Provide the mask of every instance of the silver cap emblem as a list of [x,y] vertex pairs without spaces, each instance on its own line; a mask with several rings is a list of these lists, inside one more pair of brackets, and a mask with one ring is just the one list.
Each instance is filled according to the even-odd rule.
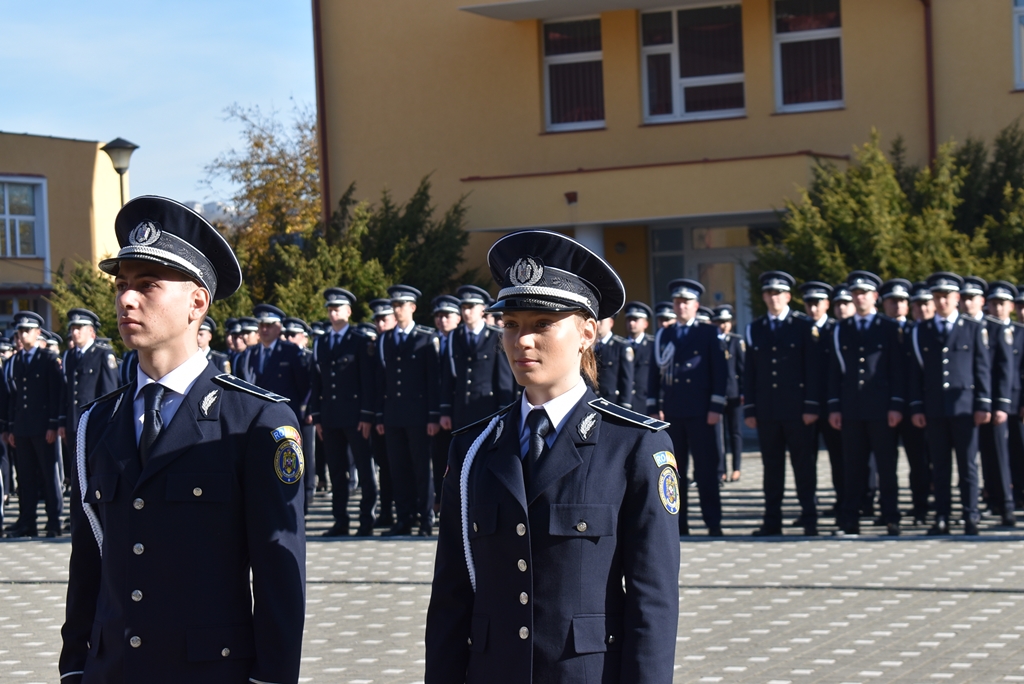
[[542,278],[544,270],[542,266],[535,260],[531,257],[521,257],[515,264],[510,271],[510,278],[512,286],[530,286],[534,285]]
[[150,221],[143,221],[132,230],[129,236],[129,240],[130,244],[140,246],[147,246],[153,244],[160,238],[161,230],[156,222]]

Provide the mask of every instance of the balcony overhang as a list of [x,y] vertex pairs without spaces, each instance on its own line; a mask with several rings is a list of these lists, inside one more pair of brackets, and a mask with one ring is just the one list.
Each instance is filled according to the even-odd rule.
[[667,7],[676,7],[706,3],[706,0],[509,0],[493,3],[464,6],[459,9],[494,19],[507,21],[546,20],[599,14],[605,12],[634,9],[643,10]]

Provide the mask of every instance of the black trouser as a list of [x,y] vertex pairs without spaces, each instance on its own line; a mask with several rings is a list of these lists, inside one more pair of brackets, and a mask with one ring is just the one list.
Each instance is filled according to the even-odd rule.
[[440,504],[443,481],[447,466],[448,453],[452,440],[452,433],[448,430],[441,429],[431,440],[431,452],[432,472],[434,488],[434,501]]
[[305,495],[304,502],[304,514],[308,515],[310,506],[315,496],[317,461],[316,430],[314,425],[307,425],[303,422],[301,427],[303,454],[305,462],[303,481]]
[[[326,490],[328,481],[328,477],[326,465],[326,458],[322,457],[317,459],[313,468],[321,486]],[[321,438],[315,435],[315,430],[314,433],[314,441],[316,445],[316,450],[323,454],[323,442]]]
[[1024,489],[1024,423],[1016,413],[1010,416],[1008,423],[1010,466],[1015,502],[1018,506],[1024,506],[1024,497],[1022,493]]
[[897,456],[897,430],[889,427],[887,419],[869,420],[849,420],[844,417],[841,431],[843,446],[845,491],[844,502],[838,521],[840,528],[848,531],[858,526],[861,499],[868,487],[870,459],[873,451],[877,466],[881,510],[885,523],[898,523],[900,519],[898,503]]
[[932,480],[930,460],[928,456],[927,443],[924,430],[913,425],[910,415],[905,415],[899,426],[899,433],[902,439],[909,466],[909,475],[913,506],[913,518],[918,519],[927,519],[929,494]]
[[[716,431],[716,440],[720,457],[718,471],[719,480],[728,473],[741,470],[743,441],[742,436],[743,415],[742,406],[739,398],[728,398],[721,420],[715,427]],[[731,451],[732,461],[732,467],[731,472],[727,467],[726,451]]]
[[715,437],[715,426],[708,425],[706,415],[698,418],[669,418],[670,426],[667,430],[672,441],[681,479],[679,522],[680,532],[688,532],[688,483],[687,476],[689,464],[689,456],[692,451],[694,463],[694,479],[697,484],[702,515],[705,525],[709,528],[721,527],[722,515],[720,492],[718,481],[718,454]]
[[388,456],[386,441],[385,437],[377,433],[374,428],[371,437],[374,461],[379,469],[379,488],[380,510],[379,518],[386,524],[394,523],[393,508],[394,496],[391,472],[390,460]]
[[433,489],[431,483],[430,448],[431,441],[426,434],[426,425],[406,427],[386,425],[385,432],[388,454],[390,461],[396,512],[396,524],[415,525],[418,516],[421,527],[433,526]]
[[977,456],[978,431],[974,423],[973,415],[964,415],[948,418],[927,416],[926,434],[929,455],[932,460],[933,467],[936,514],[948,520],[951,512],[952,452],[955,448],[959,477],[959,486],[965,519],[975,523],[979,520],[978,507],[978,477]]
[[[831,476],[836,499],[835,512],[837,520],[842,509],[845,492],[844,464],[843,455],[842,436],[840,431],[834,429],[828,421],[828,417],[822,417],[816,423],[817,431],[823,439],[829,457]],[[812,440],[812,449],[817,450],[818,444],[816,435]]]
[[989,507],[996,515],[1007,515],[1014,513],[1014,499],[1009,458],[1009,426],[1006,422],[996,425],[993,421],[978,427],[983,477]]
[[19,480],[19,521],[24,528],[30,532],[36,530],[37,506],[40,497],[44,498],[47,517],[46,531],[60,532],[61,528],[60,517],[63,511],[63,493],[59,473],[60,467],[57,460],[57,452],[43,437],[16,435],[18,476]]
[[349,449],[358,474],[362,491],[359,519],[360,528],[373,528],[377,498],[377,487],[372,455],[372,448],[369,440],[363,438],[358,428],[354,426],[342,428],[323,428],[324,455],[332,483],[332,512],[336,525],[348,530],[350,522],[348,512],[350,468]]
[[758,420],[757,427],[763,462],[765,505],[764,527],[769,530],[781,529],[782,522],[782,504],[784,496],[785,474],[785,455],[788,447],[804,526],[809,527],[817,524],[817,513],[815,500],[816,488],[816,445],[814,441],[814,426],[804,424],[803,420],[799,418],[794,420],[764,421]]

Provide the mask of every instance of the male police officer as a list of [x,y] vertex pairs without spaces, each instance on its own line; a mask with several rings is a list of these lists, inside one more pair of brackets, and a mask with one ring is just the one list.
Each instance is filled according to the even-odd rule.
[[1017,290],[1013,285],[1005,281],[995,281],[989,285],[986,296],[989,314],[983,322],[988,332],[992,370],[993,420],[978,427],[981,459],[987,502],[992,513],[1000,517],[1003,525],[1013,527],[1016,523],[1014,514],[1015,506],[1009,449],[1009,416],[1019,413],[1021,382],[1021,361],[1024,356],[1024,326],[1009,320]]
[[394,526],[384,534],[388,536],[408,535],[418,520],[420,536],[430,536],[433,531],[433,493],[430,469],[430,441],[425,437],[433,437],[440,429],[439,384],[438,379],[440,342],[432,329],[417,325],[413,318],[420,291],[408,285],[397,285],[387,288],[396,320],[395,328],[378,339],[378,355],[382,371],[379,375],[377,393],[377,432],[385,437],[393,482],[397,519]]
[[46,537],[60,537],[62,529],[60,518],[63,511],[63,496],[57,452],[53,447],[56,440],[60,410],[61,372],[58,358],[52,351],[36,346],[44,319],[36,313],[28,311],[14,314],[14,322],[22,347],[10,363],[8,413],[9,445],[15,449],[19,488],[19,517],[7,536],[16,537],[37,537],[37,503],[41,495],[45,502],[47,516]]
[[627,338],[634,351],[634,369],[632,405],[634,410],[641,413],[646,413],[650,405],[648,392],[650,368],[654,340],[653,335],[646,333],[654,314],[650,307],[642,302],[632,301],[625,304],[625,317],[628,333]]
[[377,490],[370,435],[374,417],[373,355],[374,350],[371,338],[350,323],[351,309],[357,298],[349,290],[333,286],[324,292],[331,330],[316,342],[313,352],[312,387],[307,423],[314,424],[324,443],[326,460],[333,486],[332,513],[335,521],[324,537],[345,536],[349,534],[350,522],[347,510],[349,495],[349,448],[355,463],[362,489],[359,525],[355,536],[372,536],[377,500]]
[[484,308],[494,302],[487,291],[474,285],[465,285],[457,289],[463,323],[449,336],[448,354],[442,356],[440,372],[441,384],[441,426],[443,430],[458,430],[483,418],[512,403],[515,397],[512,372],[500,344],[501,329],[485,324]]
[[988,283],[983,279],[977,276],[967,276],[963,279],[964,283],[960,293],[960,312],[967,316],[979,322],[984,320],[985,312],[985,304],[986,300],[985,295],[988,288]]
[[688,535],[686,474],[691,451],[694,459],[694,477],[698,487],[702,516],[710,536],[722,536],[721,520],[722,516],[718,474],[718,451],[715,438],[715,429],[726,403],[727,369],[724,352],[717,337],[717,328],[696,323],[696,314],[704,287],[700,282],[685,278],[671,281],[669,285],[677,318],[676,325],[658,331],[655,337],[654,362],[650,369],[649,392],[658,399],[651,416],[671,423],[668,432],[675,446],[681,479],[679,523],[681,537]]
[[302,351],[295,345],[281,338],[285,316],[282,310],[272,305],[263,303],[254,307],[254,316],[258,323],[259,343],[248,347],[240,359],[237,369],[242,379],[279,395],[287,397],[297,421],[302,422],[302,405],[309,389],[309,367],[303,358]]
[[842,432],[845,490],[838,522],[839,533],[859,535],[859,511],[861,498],[867,486],[868,460],[873,452],[877,463],[882,514],[889,535],[900,535],[900,514],[898,504],[897,456],[898,452],[896,428],[902,420],[905,403],[906,380],[900,330],[896,321],[877,314],[876,305],[881,279],[875,274],[865,271],[853,271],[847,279],[853,297],[856,314],[834,326],[831,342],[833,349],[830,365],[828,410],[831,427]]
[[598,340],[594,348],[597,362],[598,386],[595,391],[601,397],[624,408],[632,409],[635,353],[628,340],[612,333],[615,317],[608,317],[598,321]]
[[785,475],[785,455],[788,447],[801,509],[801,523],[807,536],[817,535],[816,484],[816,447],[813,427],[820,414],[819,392],[820,354],[816,345],[820,344],[820,334],[807,318],[792,311],[789,306],[794,279],[787,272],[769,271],[760,276],[762,296],[769,312],[749,324],[746,331],[747,351],[744,383],[745,425],[758,431],[764,465],[765,513],[763,526],[754,532],[755,536],[782,535],[782,505]]
[[[742,337],[733,333],[734,311],[731,305],[726,304],[715,308],[712,320],[719,328],[718,337],[726,359],[727,368],[726,401],[723,418],[716,427],[716,434],[720,457],[718,473],[722,481],[738,481],[741,476],[742,452],[743,443],[742,432],[743,409],[742,404],[742,386],[745,363],[746,345]],[[732,456],[732,473],[727,472],[726,453],[728,448]]]
[[675,323],[677,319],[673,303],[666,301],[656,303],[654,309],[658,327],[663,328],[669,327]]
[[175,201],[149,196],[134,199],[120,210],[114,224],[121,249],[116,257],[100,262],[100,268],[116,276],[118,327],[126,345],[139,351],[139,370],[132,383],[97,401],[81,420],[78,449],[79,485],[72,494],[73,538],[60,670],[63,683],[120,682],[241,684],[254,681],[294,684],[298,679],[304,616],[305,558],[301,482],[303,462],[294,415],[277,396],[219,372],[198,348],[197,333],[212,300],[229,296],[241,283],[241,272],[230,246],[205,219]]
[[931,274],[927,281],[934,298],[936,313],[934,318],[912,329],[912,342],[917,363],[911,364],[909,391],[913,423],[925,431],[933,467],[936,516],[935,523],[929,531],[930,535],[948,534],[951,506],[952,448],[956,451],[957,463],[966,534],[976,535],[978,531],[977,427],[992,419],[991,370],[988,333],[980,322],[958,314],[959,292],[964,282],[960,276],[947,272]]
[[199,347],[204,353],[210,362],[223,373],[231,373],[231,364],[227,354],[214,350],[209,346],[212,339],[213,333],[217,328],[216,321],[210,316],[206,316],[200,325],[197,340]]
[[[445,371],[450,370],[451,349],[452,337],[461,322],[461,300],[451,295],[439,295],[432,300],[434,322],[439,348],[438,355],[439,367],[437,376],[439,384],[439,400],[443,402],[445,394]],[[450,428],[445,429],[443,422],[441,428],[430,442],[434,502],[433,507],[435,515],[440,511],[441,485],[446,468],[448,452],[452,437]]]
[[[393,506],[395,498],[390,463],[388,456],[386,441],[379,428],[372,430],[371,439],[374,460],[379,470],[379,486],[380,510],[375,527],[389,530],[394,524]],[[380,358],[377,352],[380,337],[395,327],[396,323],[394,312],[390,299],[378,298],[369,302],[376,333],[373,347],[373,383],[374,391],[373,398],[375,412],[377,399],[376,395],[384,370],[380,363]],[[378,421],[380,417],[375,415],[374,422]]]

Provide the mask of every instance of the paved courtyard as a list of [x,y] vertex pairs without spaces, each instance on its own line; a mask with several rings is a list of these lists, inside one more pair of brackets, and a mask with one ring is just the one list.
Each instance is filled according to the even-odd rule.
[[[704,537],[694,490],[690,490],[692,537],[682,543],[680,621],[676,655],[676,682],[793,682],[1024,682],[1024,534],[983,523],[982,537],[925,538],[925,528],[906,528],[903,537],[887,538],[865,518],[859,539],[803,538],[791,527],[792,538],[761,541],[745,536],[758,525],[761,507],[759,458],[747,454],[742,481],[723,488],[727,538],[718,541]],[[316,535],[328,526],[328,498],[318,495],[309,521],[307,614],[301,682],[413,683],[423,681],[423,627],[429,596],[435,544],[433,540],[319,540]],[[0,541],[0,682],[56,682],[70,543],[64,540]],[[826,455],[819,459],[822,508],[831,506]],[[787,518],[796,516],[795,499],[787,496]]]

